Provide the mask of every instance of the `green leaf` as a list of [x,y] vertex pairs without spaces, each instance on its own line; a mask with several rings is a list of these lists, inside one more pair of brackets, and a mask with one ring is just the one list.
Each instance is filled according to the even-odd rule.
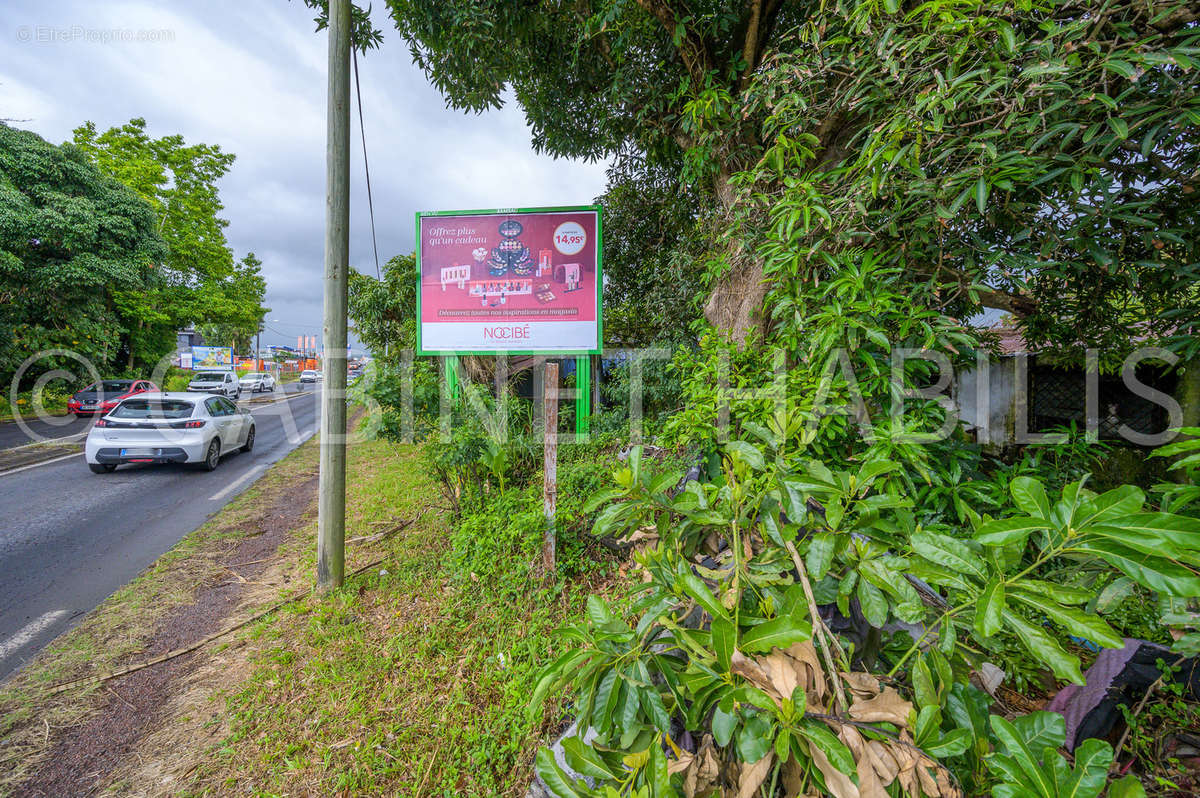
[[1088,738],[1074,751],[1074,766],[1071,779],[1067,783],[1058,785],[1058,797],[1063,798],[1096,798],[1103,790],[1107,781],[1107,772],[1112,763],[1114,752],[1108,742],[1093,738]]
[[1028,782],[1036,787],[1039,795],[1051,798],[1057,795],[1054,781],[1039,766],[1037,759],[1020,737],[1013,725],[1002,717],[993,714],[989,719],[994,734],[1018,766]]
[[1032,531],[1049,528],[1049,523],[1045,520],[1033,517],[1015,517],[988,521],[979,525],[975,536],[976,540],[985,545],[1000,546],[1007,546],[1017,544],[1023,547],[1025,542]]
[[732,653],[737,644],[736,635],[736,629],[733,623],[728,620],[718,618],[713,620],[711,626],[712,644],[721,672],[728,672],[730,668]]
[[798,733],[822,751],[833,766],[843,773],[853,778],[857,778],[857,770],[854,757],[844,743],[838,738],[822,723],[809,719],[797,728]]
[[617,489],[610,489],[593,494],[580,508],[580,514],[586,515],[593,512],[603,504],[605,504],[623,495],[624,491]]
[[1066,735],[1064,717],[1057,712],[1036,711],[1016,717],[1011,723],[1027,746],[1032,751],[1040,751],[1047,747],[1058,748],[1064,746]]
[[984,213],[986,209],[986,205],[990,188],[985,178],[981,175],[977,181],[975,189],[975,195],[977,208],[980,214]]
[[689,570],[681,576],[680,582],[685,592],[693,598],[714,618],[719,618],[727,621],[731,620],[726,610],[716,599],[703,580]]
[[923,745],[923,750],[928,754],[939,759],[951,756],[956,756],[965,752],[971,743],[971,733],[966,729],[959,729],[949,730],[937,743]]
[[1132,64],[1126,61],[1119,59],[1110,59],[1105,62],[1105,68],[1125,78],[1133,78],[1136,72]]
[[1011,597],[1043,613],[1052,621],[1074,635],[1087,639],[1105,648],[1120,648],[1124,646],[1124,640],[1099,616],[1089,614],[1077,608],[1063,606],[1044,596],[1021,590],[1017,587],[1008,592]]
[[1128,125],[1125,120],[1119,117],[1109,117],[1107,121],[1110,127],[1120,140],[1124,140],[1128,138],[1129,134],[1129,130]]
[[726,452],[732,456],[739,458],[750,466],[754,471],[763,471],[765,468],[765,461],[762,452],[757,448],[748,442],[739,440],[734,440],[726,445]]
[[961,541],[951,537],[924,531],[913,533],[910,539],[910,544],[915,552],[929,561],[951,569],[959,573],[969,574],[982,580],[987,578],[987,571],[984,562]]
[[560,769],[549,749],[540,748],[535,757],[535,772],[552,792],[560,798],[577,798],[582,795],[576,788],[573,781]]
[[740,644],[741,650],[748,653],[757,652],[768,652],[773,648],[787,648],[796,643],[811,640],[811,626],[809,622],[790,616],[782,616],[753,627],[741,635]]
[[996,634],[1002,627],[1006,596],[1004,582],[994,576],[987,584],[981,594],[976,607],[974,622],[975,629],[983,637],[988,638]]
[[1050,519],[1050,505],[1043,485],[1033,477],[1021,476],[1013,479],[1010,484],[1010,491],[1016,505],[1029,516],[1040,519]]
[[567,763],[573,770],[582,775],[595,779],[617,779],[617,775],[591,746],[585,743],[576,735],[562,740],[562,746]]
[[728,745],[737,726],[738,716],[733,707],[733,700],[727,697],[720,702],[713,712],[711,726],[715,742],[722,747]]
[[1084,683],[1078,658],[1068,653],[1043,629],[1030,624],[1016,614],[1005,611],[1004,622],[1017,636],[1028,651],[1049,667],[1058,678],[1078,684]]
[[1101,613],[1107,613],[1119,606],[1134,591],[1135,583],[1129,576],[1121,576],[1110,583],[1101,591],[1097,599],[1096,610]]
[[865,579],[860,579],[857,586],[857,594],[863,615],[869,624],[877,628],[881,628],[887,623],[889,612],[888,603],[881,591]]
[[743,725],[738,735],[737,746],[738,754],[745,763],[752,763],[758,761],[772,749],[774,737],[772,724],[762,713],[754,713]]
[[805,564],[812,578],[818,580],[824,577],[831,567],[837,538],[835,534],[830,532],[821,532],[811,536],[806,556]]
[[1114,781],[1109,785],[1108,792],[1108,798],[1146,798],[1146,793],[1142,784],[1134,774],[1128,774],[1127,775]]
[[670,717],[665,708],[661,696],[656,687],[639,687],[639,700],[642,708],[646,710],[655,726],[660,731],[664,733],[670,733]]

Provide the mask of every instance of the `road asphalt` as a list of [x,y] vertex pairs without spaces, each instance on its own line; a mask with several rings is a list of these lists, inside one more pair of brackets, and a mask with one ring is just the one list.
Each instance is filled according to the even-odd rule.
[[[7,676],[127,582],[257,479],[265,470],[315,433],[319,423],[318,391],[311,386],[290,385],[278,402],[251,405],[257,429],[253,452],[228,454],[214,472],[203,472],[189,465],[124,465],[112,474],[92,474],[81,455],[0,473],[0,652],[0,680]],[[91,421],[86,419],[75,432],[85,431]],[[59,431],[49,437],[72,434]]]

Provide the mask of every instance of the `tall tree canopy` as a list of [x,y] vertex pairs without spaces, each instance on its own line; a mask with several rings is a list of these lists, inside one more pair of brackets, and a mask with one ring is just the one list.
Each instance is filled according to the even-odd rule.
[[74,141],[100,168],[134,190],[154,208],[158,218],[158,228],[167,246],[161,292],[143,294],[140,302],[147,311],[167,314],[175,325],[200,324],[223,337],[243,343],[253,334],[266,310],[261,304],[266,290],[260,274],[261,262],[251,253],[238,263],[224,235],[228,222],[220,215],[224,208],[217,185],[236,159],[213,144],[187,144],[180,134],[153,138],[146,132],[146,120],[139,118],[99,134],[94,123],[87,122],[74,130]]
[[[1197,267],[1194,204],[1200,107],[1197,103],[1198,11],[1187,3],[1126,0],[1098,5],[1080,0],[934,2],[593,0],[520,4],[466,0],[388,0],[392,16],[419,64],[453,107],[476,110],[498,106],[509,87],[529,118],[535,147],[559,156],[604,158],[634,146],[652,163],[676,168],[726,212],[738,235],[724,238],[706,313],[712,322],[735,331],[767,322],[759,313],[768,287],[811,277],[847,246],[870,245],[905,270],[932,305],[966,316],[984,305],[1015,311],[1035,342],[1122,344],[1147,325],[1185,348],[1195,321]],[[792,260],[787,268],[769,257],[772,251]]]
[[[150,205],[125,186],[100,172],[75,145],[54,146],[35,134],[0,124],[0,374],[7,380],[26,357],[46,349],[60,348],[79,352],[102,370],[139,347],[138,328],[146,329],[147,319],[130,306],[130,298],[163,285],[160,265],[166,256],[166,248],[156,229],[156,217]],[[39,361],[37,372],[58,365],[54,358]],[[157,359],[154,347],[143,363]]]

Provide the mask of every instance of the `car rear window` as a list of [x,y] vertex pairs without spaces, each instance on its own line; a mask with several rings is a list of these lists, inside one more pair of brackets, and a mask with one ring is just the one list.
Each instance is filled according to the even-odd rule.
[[182,400],[154,400],[130,399],[121,403],[111,414],[114,418],[131,419],[181,419],[191,417],[194,407],[194,403]]
[[89,385],[80,392],[118,393],[122,393],[128,391],[132,385],[132,381],[103,381]]

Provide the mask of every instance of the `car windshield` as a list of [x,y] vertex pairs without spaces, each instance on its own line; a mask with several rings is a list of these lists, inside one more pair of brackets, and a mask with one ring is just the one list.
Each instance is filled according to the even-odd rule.
[[193,403],[181,400],[155,400],[131,399],[121,403],[110,415],[115,418],[130,419],[181,419],[191,417],[194,407]]
[[259,379],[267,375],[263,374],[265,373],[251,372],[244,375],[241,379]]
[[222,382],[225,378],[225,373],[221,372],[206,372],[204,373],[199,373],[194,379],[194,381],[201,382]]
[[107,394],[110,393],[123,393],[129,390],[132,385],[132,381],[103,381],[89,385],[80,392],[86,393],[90,392]]

